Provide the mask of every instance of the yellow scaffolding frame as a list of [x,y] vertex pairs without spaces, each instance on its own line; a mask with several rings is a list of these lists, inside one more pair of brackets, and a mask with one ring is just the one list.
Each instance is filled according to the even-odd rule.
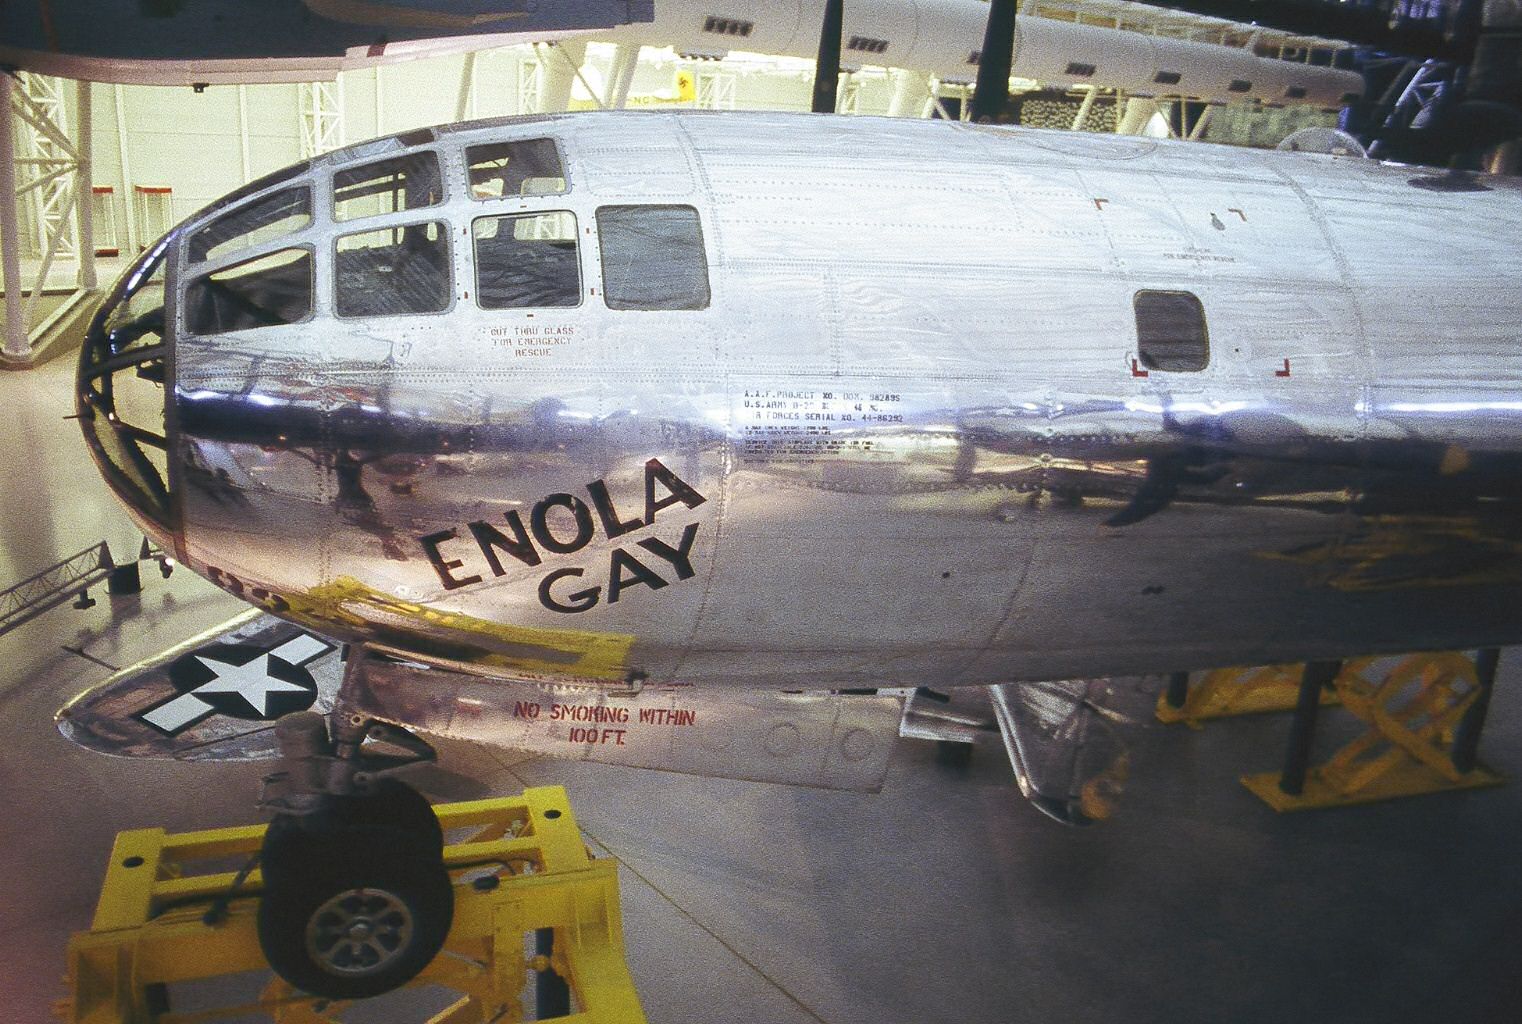
[[[538,786],[513,797],[435,806],[445,836],[469,829],[467,837],[444,847],[444,862],[456,884],[453,922],[442,952],[409,985],[439,985],[462,993],[459,1000],[430,1019],[429,1024],[458,1024],[521,1020],[527,972],[552,970],[567,982],[576,1013],[554,1019],[566,1024],[642,1024],[645,1020],[625,960],[616,862],[589,857],[563,788]],[[256,934],[257,897],[263,882],[257,869],[238,885],[236,871],[191,871],[198,863],[248,859],[261,847],[265,826],[259,825],[176,834],[154,827],[118,834],[91,929],[74,935],[68,947],[68,996],[58,1005],[58,1015],[70,1024],[187,1024],[261,1012],[280,1024],[336,1024],[349,1003],[308,997],[276,978],[254,1004],[181,1014],[167,1011],[163,994],[171,984],[267,968]],[[552,928],[552,956],[526,956],[525,935]],[[208,924],[206,910],[226,900],[226,914]]]

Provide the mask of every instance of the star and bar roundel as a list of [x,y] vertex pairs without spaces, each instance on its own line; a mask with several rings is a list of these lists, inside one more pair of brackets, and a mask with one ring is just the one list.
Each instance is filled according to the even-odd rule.
[[310,634],[300,633],[271,649],[245,643],[213,643],[179,658],[169,666],[169,678],[177,693],[134,716],[165,735],[176,736],[214,714],[252,721],[272,721],[287,714],[310,708],[318,698],[318,686],[305,666],[333,649],[331,644]]

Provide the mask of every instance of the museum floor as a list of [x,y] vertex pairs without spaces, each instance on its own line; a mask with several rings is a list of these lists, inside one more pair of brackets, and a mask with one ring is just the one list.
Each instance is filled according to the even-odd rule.
[[[415,780],[436,799],[460,799],[552,783],[566,786],[592,850],[619,860],[630,963],[650,1021],[864,1024],[919,1022],[1490,1022],[1522,1020],[1522,653],[1505,651],[1481,758],[1515,781],[1499,788],[1322,812],[1277,816],[1236,782],[1239,774],[1278,766],[1288,723],[1281,718],[1235,719],[1197,731],[1142,721],[1132,731],[1132,775],[1116,816],[1086,831],[1057,827],[1020,801],[995,734],[987,737],[966,769],[941,763],[932,744],[901,742],[882,792],[871,796],[682,777],[454,747]],[[59,996],[68,934],[87,925],[111,841],[117,830],[154,825],[180,830],[252,821],[261,765],[198,765],[111,759],[73,747],[53,728],[52,714],[67,699],[121,667],[231,617],[243,605],[184,570],[165,581],[146,573],[144,593],[77,611],[65,604],[0,639],[0,1021],[45,1022]],[[0,374],[0,404],[10,443],[0,462],[0,587],[105,537],[121,552],[138,542],[88,460],[70,413],[68,359],[32,371]],[[367,1008],[352,1019],[415,1021],[415,1008],[399,1001]],[[1317,746],[1329,752],[1343,726],[1327,716]],[[1160,680],[1127,681],[1141,705]]]

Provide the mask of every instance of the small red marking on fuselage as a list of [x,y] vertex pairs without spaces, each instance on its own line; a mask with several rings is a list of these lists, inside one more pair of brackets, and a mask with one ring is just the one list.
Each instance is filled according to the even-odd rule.
[[1274,371],[1276,377],[1286,378],[1291,376],[1290,360],[1286,357],[1283,361],[1283,369]]
[[1131,373],[1133,377],[1139,377],[1144,378],[1149,376],[1149,371],[1140,368],[1138,359],[1132,357],[1131,364]]

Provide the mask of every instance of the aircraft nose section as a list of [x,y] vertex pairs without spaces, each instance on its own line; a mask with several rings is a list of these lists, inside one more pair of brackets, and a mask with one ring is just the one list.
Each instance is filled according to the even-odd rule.
[[168,548],[173,531],[168,469],[169,431],[165,420],[173,333],[165,312],[165,257],[172,235],[160,240],[121,276],[90,323],[80,354],[76,385],[76,408],[87,446],[104,478],[131,512],[138,525],[160,545]]

